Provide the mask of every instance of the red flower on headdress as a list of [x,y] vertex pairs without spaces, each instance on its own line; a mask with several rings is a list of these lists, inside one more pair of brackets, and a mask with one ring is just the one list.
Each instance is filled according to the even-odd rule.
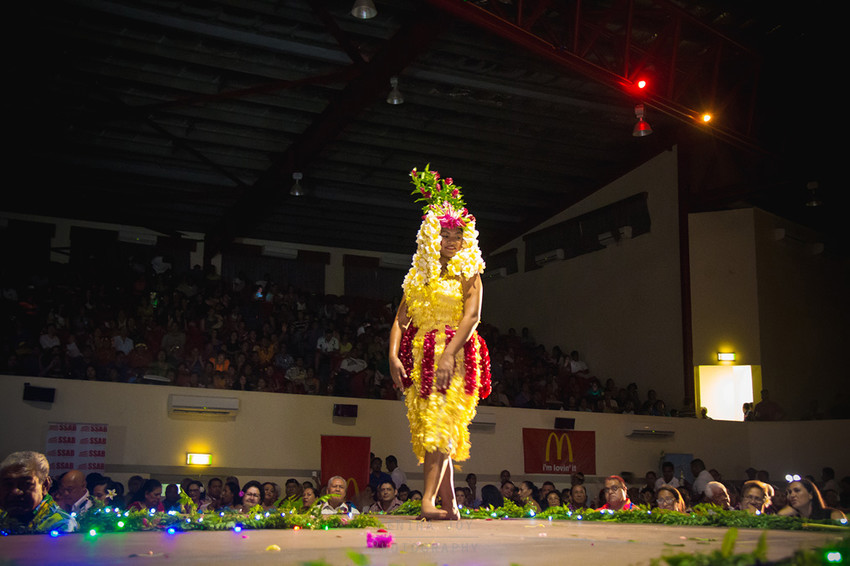
[[464,224],[461,219],[453,216],[447,212],[442,216],[438,217],[440,222],[441,227],[446,228],[463,228]]

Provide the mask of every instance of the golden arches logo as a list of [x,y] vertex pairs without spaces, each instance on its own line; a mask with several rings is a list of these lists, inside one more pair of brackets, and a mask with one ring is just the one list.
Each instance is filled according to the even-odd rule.
[[358,484],[355,478],[351,477],[347,479],[345,487],[345,493],[349,492],[348,491],[349,485],[353,484],[354,488],[354,492],[355,496],[360,494],[359,493],[359,489]]
[[572,446],[568,433],[561,433],[560,438],[556,432],[551,432],[547,437],[545,453],[545,459],[547,462],[551,462],[551,454],[550,454],[552,442],[554,439],[556,450],[556,461],[562,461],[564,440],[565,442],[566,439],[568,460],[570,462],[574,462]]

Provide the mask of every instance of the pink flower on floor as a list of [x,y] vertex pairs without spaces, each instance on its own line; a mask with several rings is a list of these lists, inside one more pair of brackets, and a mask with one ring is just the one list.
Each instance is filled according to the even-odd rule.
[[371,533],[367,533],[367,548],[390,548],[392,545],[392,535],[384,529],[379,529],[375,535]]

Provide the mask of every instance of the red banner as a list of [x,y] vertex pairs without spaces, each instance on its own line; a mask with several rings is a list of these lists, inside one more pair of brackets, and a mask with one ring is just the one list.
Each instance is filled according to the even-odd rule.
[[353,501],[358,494],[360,488],[368,483],[368,477],[370,470],[370,437],[329,436],[323,435],[321,439],[321,482],[324,487],[330,478],[337,475],[346,478],[346,500]]
[[576,472],[581,472],[585,474],[596,474],[595,447],[595,431],[572,431],[549,429],[539,429],[523,428],[523,441],[525,473],[544,474],[560,474],[569,475]]

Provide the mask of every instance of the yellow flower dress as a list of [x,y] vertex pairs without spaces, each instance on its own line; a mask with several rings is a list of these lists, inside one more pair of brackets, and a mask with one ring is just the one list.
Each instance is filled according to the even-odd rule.
[[455,370],[445,391],[438,390],[434,382],[435,368],[447,343],[452,340],[463,315],[464,306],[462,281],[459,277],[441,277],[405,297],[411,322],[402,338],[401,357],[407,373],[405,400],[411,433],[413,451],[421,463],[426,452],[441,451],[459,462],[468,459],[470,448],[468,425],[475,415],[479,397],[486,397],[490,391],[489,358],[484,340],[475,332],[466,344],[456,353]]

